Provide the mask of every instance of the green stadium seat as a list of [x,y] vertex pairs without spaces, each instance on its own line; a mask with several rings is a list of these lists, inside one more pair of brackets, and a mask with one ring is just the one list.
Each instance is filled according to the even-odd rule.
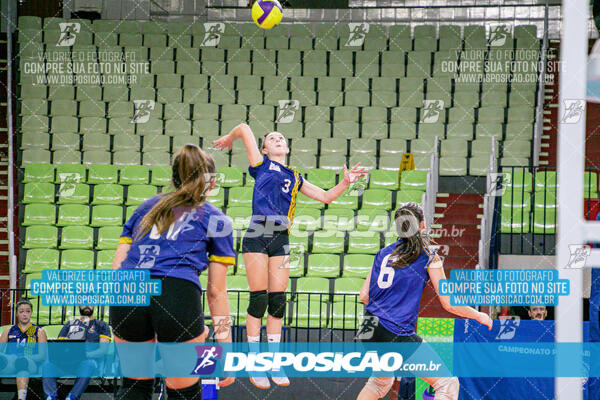
[[165,186],[171,184],[172,168],[169,166],[166,165],[162,166],[154,166],[151,171],[151,177],[150,184],[157,186]]
[[369,189],[364,191],[362,199],[362,208],[376,208],[386,210],[392,210],[392,193],[390,190],[380,189]]
[[489,156],[479,156],[477,157],[473,157],[469,159],[469,175],[474,176],[486,176],[490,172],[489,168],[490,164],[490,160]]
[[[24,289],[28,291],[30,290],[31,286],[31,281],[34,279],[41,279],[42,277],[41,271],[36,273],[26,274],[25,277],[25,285]],[[30,294],[30,293],[28,293],[22,297],[26,297],[30,299],[34,297]]]
[[75,183],[65,182],[60,185],[58,192],[58,204],[89,204],[90,194],[89,186],[86,184]]
[[[35,304],[33,311],[31,315],[31,322],[40,325],[56,324],[60,324],[62,319],[62,314],[61,307],[53,307],[42,305],[40,300],[40,302]],[[38,279],[42,277],[39,275]]]
[[351,231],[355,229],[354,213],[353,210],[346,209],[342,208],[331,208],[324,211],[323,224],[324,229],[330,230],[345,231]]
[[401,190],[417,190],[424,191],[426,190],[427,178],[428,172],[426,171],[406,170],[401,173],[401,184],[400,186]]
[[[355,301],[356,297],[354,296],[346,296],[346,301],[334,302],[332,305],[331,328],[334,329],[357,330],[359,327],[359,320],[358,316],[363,314],[364,304]],[[339,296],[340,298],[345,296]]]
[[530,232],[530,223],[529,218],[530,216],[528,212],[524,212],[524,209],[513,209],[512,212],[508,210],[501,213],[501,227],[500,229],[501,233],[505,233],[522,234]]
[[89,206],[80,204],[64,204],[59,207],[58,214],[57,226],[82,225],[89,225]]
[[116,184],[96,184],[94,188],[93,200],[91,204],[95,205],[108,204],[123,204],[124,195],[123,194],[123,186]]
[[349,232],[348,239],[348,253],[373,254],[377,253],[380,249],[379,238],[379,232],[351,231],[353,232]]
[[126,205],[138,205],[142,203],[146,200],[156,195],[157,194],[157,190],[156,186],[139,184],[141,185],[131,185],[128,187]]
[[26,249],[41,248],[56,248],[57,244],[57,228],[53,226],[41,225],[34,225],[32,226],[28,226],[25,233],[25,241],[22,247]]
[[[370,270],[373,263],[373,259],[372,255],[368,254],[348,254],[344,256],[343,263],[343,269],[342,273],[343,277],[352,278],[366,278]],[[376,253],[379,249],[379,235],[377,235],[377,240]],[[337,292],[337,286],[336,289]]]
[[95,248],[98,250],[103,250],[116,249],[119,242],[122,231],[122,227],[118,226],[108,226],[99,228],[98,232],[98,236],[97,243]]
[[103,134],[107,132],[106,119],[103,117],[81,117],[80,120],[80,132],[93,133],[101,133]]
[[[332,170],[320,169],[311,169],[308,173],[307,180],[315,185],[320,187],[324,189],[329,189],[336,185],[336,172]],[[295,152],[296,150],[295,146],[294,148]],[[296,143],[294,140],[294,144]]]
[[115,254],[115,250],[111,249],[107,250],[101,250],[97,252],[97,258],[96,260],[95,269],[112,269],[112,266]]
[[[293,306],[293,321],[291,324],[299,328],[325,328],[327,324],[327,320],[322,315],[326,315],[327,305],[320,302],[318,298],[320,296],[313,296],[301,295]],[[302,279],[310,279],[308,278],[299,278]]]
[[440,176],[463,176],[467,175],[467,162],[466,158],[462,157],[441,157],[440,159],[439,170]]
[[356,196],[351,195],[347,194],[343,194],[329,204],[329,207],[332,208],[340,207],[350,209],[357,209],[358,207],[358,197]]
[[[126,216],[125,221],[129,220],[137,208],[137,206],[127,206],[126,209]],[[163,191],[164,193],[164,190]]]
[[87,165],[98,164],[111,164],[111,154],[109,151],[95,150],[91,150],[83,152],[83,164]]
[[55,206],[52,204],[29,204],[25,206],[23,223],[21,223],[25,226],[32,225],[51,225],[55,223],[56,216],[55,215]]
[[375,170],[370,172],[369,179],[370,180],[369,187],[371,189],[377,189],[398,190],[398,173],[394,171]]
[[556,209],[554,208],[545,207],[545,208],[536,209],[533,216],[533,232],[537,234],[554,234],[556,230],[556,226],[557,222],[556,217]]
[[509,182],[503,183],[506,187],[507,190],[519,190],[528,192],[532,192],[532,185],[533,177],[530,172],[517,169],[511,172],[507,172],[511,169],[507,169],[504,173],[508,181]]
[[22,271],[22,272],[27,274],[31,273],[40,272],[46,269],[58,269],[59,261],[59,254],[58,250],[50,249],[39,248],[35,249],[28,250],[26,255],[25,266]]
[[54,203],[54,186],[52,183],[42,182],[32,182],[24,185],[23,196],[22,202],[25,204],[30,203]]
[[251,206],[252,202],[253,188],[249,187],[234,187],[229,189],[228,202],[228,206],[238,206],[242,207]]
[[[79,150],[79,136],[75,133],[53,133],[52,136],[52,144],[51,148],[56,151],[63,150],[63,154],[76,154],[73,152]],[[66,163],[58,153],[53,153],[56,158],[64,163]]]
[[219,208],[223,208],[225,204],[225,191],[222,187],[215,186],[215,188],[211,191],[207,200],[208,201],[216,207]]
[[50,163],[50,152],[46,150],[38,149],[27,149],[22,152],[21,165],[26,166],[27,164],[42,163]]
[[401,156],[399,155],[394,156],[386,155],[379,158],[379,162],[378,169],[380,170],[391,171],[395,171],[396,173],[400,170]]
[[358,211],[356,220],[357,226],[358,231],[386,231],[389,227],[389,216],[387,211],[374,208],[369,208],[365,209],[362,209]]
[[115,165],[90,165],[89,169],[88,178],[88,183],[93,184],[102,184],[117,183],[117,178],[118,170]]
[[83,135],[82,148],[83,151],[96,150],[101,150],[106,151],[110,150],[110,136],[103,133],[87,133]]
[[227,187],[231,188],[234,187],[243,186],[243,174],[242,170],[238,168],[228,167],[222,167],[217,170],[217,184],[223,187]]
[[[313,236],[313,244],[312,253],[334,253],[339,254],[344,251],[344,235],[334,230],[316,231]],[[309,259],[309,275],[310,273],[310,266],[311,264]],[[318,263],[315,260],[314,263]]]
[[350,302],[354,303],[358,298],[359,293],[364,281],[364,279],[353,277],[343,277],[335,279],[334,284],[334,293],[333,302]]
[[60,269],[93,269],[94,263],[94,255],[93,251],[77,249],[71,249],[62,251],[61,256]]
[[94,238],[93,229],[87,226],[66,226],[62,228],[61,235],[61,242],[59,248],[62,249],[91,249],[93,246],[93,242]]
[[113,205],[97,205],[92,208],[91,227],[114,226],[122,226],[123,222],[123,210],[121,206]]
[[[296,286],[296,293],[311,293],[310,299],[318,301],[327,301],[329,294],[329,280],[325,278],[321,277],[316,277],[312,276],[310,277],[298,278]],[[306,299],[308,298],[306,295],[302,298]],[[339,274],[339,267],[338,272]]]
[[421,204],[424,191],[416,190],[405,189],[398,192],[396,201],[398,206],[403,203],[411,202],[415,202]]
[[226,214],[228,216],[232,219],[233,223],[232,225],[234,230],[240,230],[247,229],[249,225],[251,217],[252,211],[251,207],[227,207]]
[[52,182],[54,179],[54,166],[51,164],[35,164],[31,163],[33,164],[26,165],[24,169],[23,179],[23,183],[36,182]]
[[312,231],[317,230],[321,228],[321,213],[319,209],[305,206],[302,206],[299,202],[295,211],[295,217],[294,222],[298,228],[298,229]]
[[42,133],[28,132],[24,132],[21,136],[21,142],[20,149],[30,149],[34,148],[43,149],[49,149],[50,135]]
[[152,168],[159,166],[170,165],[170,157],[169,153],[163,152],[147,152],[143,154],[143,164],[144,164]]
[[[541,191],[546,191],[555,192],[557,187],[557,180],[556,171],[544,170],[535,173],[535,179],[534,183],[536,192]],[[586,188],[583,189],[585,194],[585,189],[590,186],[586,184]],[[589,183],[589,177],[587,177],[587,183]]]
[[146,166],[140,165],[130,166],[124,166],[120,169],[119,182],[122,185],[147,184],[149,179],[149,168]]

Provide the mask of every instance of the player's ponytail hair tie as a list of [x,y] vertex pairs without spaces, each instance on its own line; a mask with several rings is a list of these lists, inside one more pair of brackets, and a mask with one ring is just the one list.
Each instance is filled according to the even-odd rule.
[[398,236],[400,240],[392,253],[390,265],[394,268],[398,268],[407,266],[414,262],[421,254],[431,244],[431,240],[426,233],[421,232],[420,227],[421,222],[424,221],[424,213],[422,208],[416,203],[410,202],[402,205],[395,213],[395,223]]
[[196,145],[187,144],[174,156],[172,167],[172,181],[175,191],[165,194],[143,218],[135,238],[137,240],[146,235],[156,224],[159,234],[163,234],[175,220],[173,209],[180,206],[198,207],[206,201],[216,175],[216,169],[213,157],[205,152]]

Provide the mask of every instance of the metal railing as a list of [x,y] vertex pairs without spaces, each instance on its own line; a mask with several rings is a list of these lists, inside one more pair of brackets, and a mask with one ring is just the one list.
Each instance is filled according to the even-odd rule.
[[541,66],[538,79],[538,90],[536,110],[535,112],[536,118],[534,126],[533,152],[531,164],[534,165],[539,165],[539,158],[541,150],[541,144],[543,132],[544,121],[544,117],[543,113],[544,109],[544,103],[546,71],[546,66],[548,46],[548,7],[546,7],[545,12],[546,12],[544,22],[544,35],[542,41],[541,60],[539,65]]
[[424,208],[425,219],[427,227],[431,227],[433,223],[433,219],[435,211],[435,206],[438,190],[439,168],[439,158],[438,153],[439,143],[439,139],[436,135],[434,143],[434,149],[437,149],[430,155],[430,166],[426,181],[426,190],[423,194],[421,203]]
[[[495,216],[500,240],[498,252],[508,254],[550,255],[555,253],[556,213],[558,202],[556,195],[557,179],[555,167],[536,167],[500,167],[504,182],[497,196],[499,203]],[[596,167],[586,167],[586,184],[584,188],[584,212],[587,219],[594,217],[598,208],[598,175],[600,168]]]
[[485,269],[489,268],[489,257],[491,242],[493,214],[494,210],[494,197],[490,196],[489,189],[494,181],[493,177],[497,170],[497,161],[496,140],[492,136],[491,141],[490,161],[489,166],[489,172],[486,178],[486,192],[483,197],[483,216],[480,223],[480,239],[478,245],[478,267]]

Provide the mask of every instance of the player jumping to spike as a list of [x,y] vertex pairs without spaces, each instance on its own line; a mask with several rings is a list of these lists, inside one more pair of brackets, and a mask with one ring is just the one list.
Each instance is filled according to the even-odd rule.
[[[399,240],[379,251],[375,257],[373,265],[360,291],[360,300],[366,304],[365,315],[377,317],[378,322],[371,338],[364,341],[377,342],[415,342],[419,343],[423,341],[415,332],[422,292],[430,279],[444,309],[449,312],[465,318],[473,319],[491,328],[492,320],[488,315],[467,306],[452,306],[448,296],[439,296],[439,281],[446,278],[443,267],[443,262],[437,254],[429,252],[427,247],[429,243],[422,233],[425,229],[424,214],[420,206],[415,203],[405,203],[395,212],[395,222]],[[423,379],[435,389],[435,400],[458,400],[459,382],[456,377],[428,377]],[[394,377],[371,377],[358,396],[358,400],[372,400],[384,397],[393,385]]]
[[[250,293],[250,299],[247,311],[247,333],[249,342],[255,343],[260,341],[260,332],[263,315],[268,311],[266,330],[268,341],[274,343],[280,342],[282,322],[286,307],[285,291],[289,280],[289,238],[288,233],[294,217],[296,197],[299,192],[315,200],[328,204],[340,196],[350,184],[366,174],[366,170],[357,164],[349,171],[345,165],[343,179],[334,187],[326,191],[306,181],[298,171],[285,165],[286,156],[289,152],[288,143],[284,136],[278,132],[269,133],[263,137],[262,151],[258,148],[254,134],[247,124],[240,124],[224,137],[212,143],[216,149],[231,149],[235,139],[241,139],[247,151],[250,175],[255,178],[251,223],[243,240],[242,249]],[[255,386],[262,389],[270,389],[270,383],[266,375],[249,378]],[[281,386],[289,386],[289,379],[282,374],[272,377],[274,384]]]

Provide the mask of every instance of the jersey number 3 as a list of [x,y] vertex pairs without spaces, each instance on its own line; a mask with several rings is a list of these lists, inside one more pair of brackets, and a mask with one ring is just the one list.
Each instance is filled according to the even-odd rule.
[[379,275],[377,281],[379,288],[384,289],[389,288],[392,284],[395,272],[395,268],[387,266],[389,257],[390,258],[391,254],[384,257],[384,258],[381,264],[380,269]]
[[285,193],[288,193],[290,188],[291,182],[291,180],[289,179],[284,179],[284,183],[285,183],[284,187],[282,187],[282,191]]

